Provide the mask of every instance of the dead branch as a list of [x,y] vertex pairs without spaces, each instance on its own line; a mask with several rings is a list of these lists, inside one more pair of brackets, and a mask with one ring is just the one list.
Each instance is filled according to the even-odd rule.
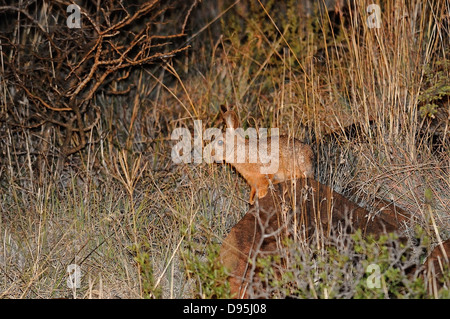
[[[137,7],[114,1],[103,1],[101,6],[94,6],[88,1],[80,1],[81,29],[71,29],[66,25],[67,9],[71,2],[60,0],[48,1],[45,9],[36,7],[32,1],[13,5],[5,0],[0,0],[0,27],[1,51],[5,63],[0,85],[13,93],[10,97],[5,96],[6,114],[0,118],[0,136],[7,136],[6,129],[16,127],[33,130],[32,136],[36,136],[34,148],[38,153],[48,151],[49,147],[48,137],[49,125],[55,127],[58,137],[53,144],[54,154],[59,154],[58,164],[60,168],[69,155],[79,152],[87,145],[88,135],[101,120],[102,110],[94,105],[93,100],[99,93],[108,94],[132,94],[133,85],[125,81],[136,67],[164,63],[181,52],[187,50],[188,46],[179,46],[176,42],[184,37],[185,22],[182,29],[177,22],[164,19],[170,10],[176,10],[177,6],[191,10],[195,2],[180,5],[180,2],[163,0],[142,1]],[[111,89],[110,83],[118,83],[123,82],[126,89]],[[24,144],[18,140],[16,146],[19,152],[26,149]],[[16,37],[26,32],[27,37]],[[35,156],[36,160],[45,156]]]

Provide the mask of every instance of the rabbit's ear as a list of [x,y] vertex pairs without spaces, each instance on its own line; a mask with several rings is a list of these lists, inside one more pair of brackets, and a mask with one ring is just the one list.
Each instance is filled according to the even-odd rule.
[[223,115],[223,119],[226,124],[227,127],[235,129],[239,127],[239,123],[238,118],[235,112],[233,111],[228,111],[224,114]]
[[223,115],[228,111],[230,111],[230,108],[227,106],[223,104],[221,105],[220,106],[220,110],[222,115]]

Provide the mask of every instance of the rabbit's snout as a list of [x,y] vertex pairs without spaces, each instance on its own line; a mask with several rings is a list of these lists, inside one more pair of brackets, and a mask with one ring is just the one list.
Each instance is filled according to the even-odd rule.
[[[205,152],[209,158],[216,162],[223,162],[224,158],[223,153],[225,142],[224,144],[223,137],[219,137],[219,138],[212,142],[209,146],[205,148]],[[220,149],[221,150],[223,151],[221,153]]]

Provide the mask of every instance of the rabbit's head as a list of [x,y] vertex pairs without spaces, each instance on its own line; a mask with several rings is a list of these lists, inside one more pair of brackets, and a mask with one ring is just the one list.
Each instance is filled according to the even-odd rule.
[[220,108],[223,120],[226,125],[227,128],[231,129],[235,129],[239,127],[240,125],[237,115],[230,107],[221,104]]
[[[240,126],[237,114],[229,108],[222,105],[221,108],[222,117],[227,129],[218,136],[216,135],[214,141],[207,146],[206,153],[211,161],[220,162],[232,162],[238,160],[238,162],[240,157],[239,154],[244,154],[241,156],[245,156],[245,147],[246,141],[243,129],[238,126]],[[245,161],[244,157],[241,161]]]

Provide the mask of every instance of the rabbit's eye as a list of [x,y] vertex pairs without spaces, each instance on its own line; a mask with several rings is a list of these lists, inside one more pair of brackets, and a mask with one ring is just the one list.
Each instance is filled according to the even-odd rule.
[[223,140],[218,140],[218,145],[221,146],[223,145]]

